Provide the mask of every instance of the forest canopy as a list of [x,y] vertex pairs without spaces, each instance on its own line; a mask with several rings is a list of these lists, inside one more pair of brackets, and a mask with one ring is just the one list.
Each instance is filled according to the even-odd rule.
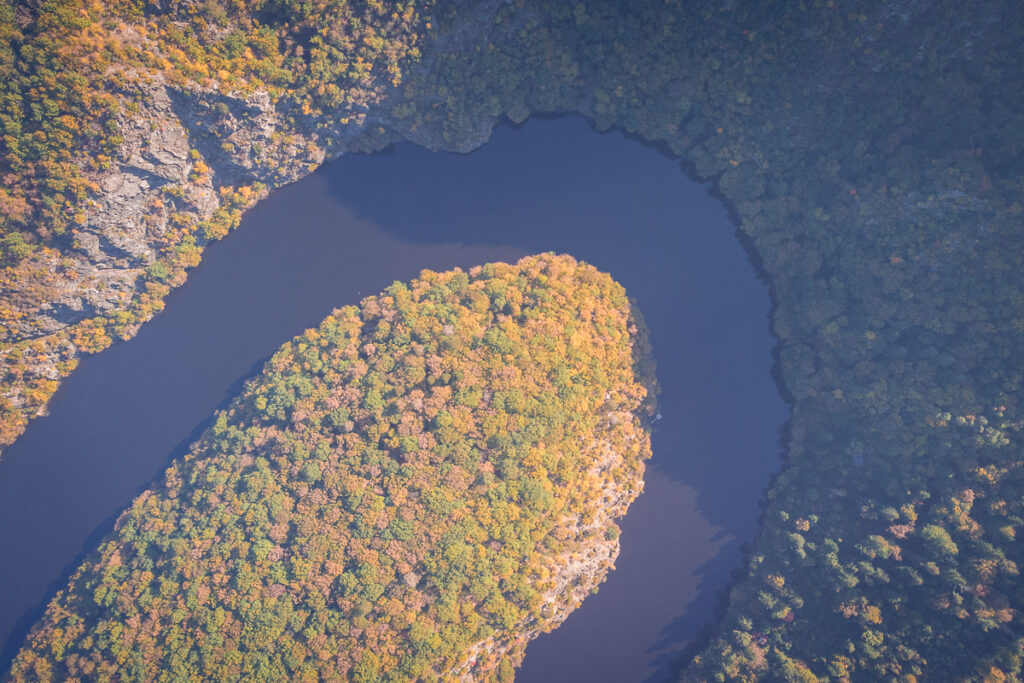
[[396,282],[379,295],[344,308],[282,347],[158,485],[142,494],[50,605],[13,665],[11,680],[413,680],[470,672],[481,678],[509,678],[529,638],[558,624],[606,574],[619,549],[616,522],[642,488],[644,461],[650,454],[647,416],[653,411],[655,388],[645,326],[620,285],[592,267],[566,256],[544,255],[438,274],[427,270],[409,284]]
[[[811,680],[1020,679],[1024,670],[1024,549],[1017,537],[1024,525],[1024,279],[1024,108],[1024,3],[1007,0],[899,0],[687,3],[679,0],[451,2],[439,3],[254,0],[164,3],[26,1],[0,6],[0,173],[0,286],[0,445],[12,442],[82,356],[133,334],[197,262],[207,241],[224,235],[265,191],[311,169],[327,155],[409,139],[434,148],[469,149],[483,142],[494,123],[541,113],[581,112],[601,131],[615,126],[678,155],[692,176],[709,180],[734,212],[742,238],[773,289],[780,386],[793,404],[784,470],[768,490],[763,525],[715,635],[682,675],[689,680]],[[143,116],[161,88],[188,102],[205,127],[189,130],[188,168],[145,203],[145,236],[153,261],[119,260],[131,282],[92,279],[85,239],[116,236],[110,225],[90,224],[104,174],[132,160],[123,137],[158,121]],[[257,130],[245,107],[262,91],[283,123],[271,139],[239,143],[239,131]],[[46,307],[74,289],[87,304],[56,321]],[[215,177],[223,203],[209,216],[196,210]],[[236,161],[256,156],[260,172],[238,184]]]

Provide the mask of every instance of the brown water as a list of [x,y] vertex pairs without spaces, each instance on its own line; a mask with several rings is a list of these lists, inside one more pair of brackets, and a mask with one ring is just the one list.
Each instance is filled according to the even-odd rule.
[[789,412],[769,376],[773,341],[768,331],[769,297],[735,236],[725,210],[702,186],[687,179],[675,162],[616,133],[598,135],[577,117],[497,130],[491,143],[470,155],[435,154],[404,144],[389,154],[345,157],[298,183],[278,191],[248,214],[238,232],[211,248],[186,285],[172,294],[165,310],[133,339],[86,360],[56,395],[48,417],[36,420],[0,461],[0,636],[5,670],[33,622],[85,553],[110,529],[118,512],[200,433],[213,409],[225,403],[280,344],[323,319],[330,311],[427,269],[442,270],[551,250],[570,253],[611,273],[637,299],[650,327],[663,395],[645,491],[623,521],[622,554],[608,581],[562,627],[530,644],[519,681],[632,681],[664,679],[688,641],[712,619],[716,595],[742,560],[738,545],[753,538],[760,510],[757,502],[778,462],[778,433]]

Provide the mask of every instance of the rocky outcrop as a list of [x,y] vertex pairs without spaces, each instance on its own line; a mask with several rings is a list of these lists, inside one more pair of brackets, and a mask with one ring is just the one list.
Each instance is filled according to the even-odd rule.
[[[40,397],[41,381],[54,382],[72,369],[79,355],[105,347],[113,322],[118,336],[128,338],[162,306],[162,296],[185,280],[184,269],[198,263],[198,248],[181,259],[183,247],[201,247],[236,225],[241,210],[259,200],[269,190],[310,173],[324,158],[322,149],[303,135],[285,128],[282,113],[267,93],[232,97],[211,89],[196,88],[185,91],[154,74],[142,82],[137,111],[120,117],[121,159],[92,179],[94,189],[64,250],[41,249],[28,261],[19,265],[19,275],[5,285],[2,300],[8,317],[0,331],[0,370],[8,406],[29,413],[41,412],[49,395]],[[75,332],[78,327],[100,318],[99,339]],[[227,208],[233,209],[211,228],[202,227]],[[6,442],[17,435],[8,428]]]
[[[619,529],[615,521],[625,515],[630,505],[644,489],[643,468],[631,468],[627,457],[608,441],[597,441],[589,448],[598,455],[588,473],[590,480],[600,483],[595,488],[592,506],[585,513],[563,517],[555,534],[566,540],[542,596],[544,604],[541,619],[529,619],[508,633],[502,633],[477,643],[469,650],[464,663],[443,675],[465,681],[487,680],[498,662],[504,659],[517,668],[521,664],[529,641],[560,626],[573,611],[606,580],[620,552]],[[611,410],[606,414],[604,430],[611,430],[616,424],[629,424],[647,417],[620,410]],[[624,470],[631,475],[623,481],[619,479]]]
[[[289,98],[258,90],[244,93],[222,91],[215,80],[202,85],[157,71],[117,68],[125,105],[116,119],[122,141],[118,157],[90,177],[92,190],[63,246],[39,248],[0,282],[0,406],[3,410],[0,447],[14,441],[30,417],[42,413],[59,380],[73,370],[82,354],[99,351],[116,338],[128,339],[161,308],[164,295],[187,279],[187,269],[200,262],[202,247],[236,227],[243,212],[273,189],[310,174],[324,161],[352,151],[373,151],[397,139],[408,139],[429,148],[468,151],[486,142],[495,121],[483,120],[454,139],[439,126],[415,126],[393,112],[396,89],[382,73],[371,76],[370,103],[331,116],[306,114]],[[437,43],[468,44],[489,26],[489,20],[504,1],[482,3],[466,13],[466,21],[450,32],[434,37]],[[159,47],[132,28],[122,25],[117,39],[158,53]]]

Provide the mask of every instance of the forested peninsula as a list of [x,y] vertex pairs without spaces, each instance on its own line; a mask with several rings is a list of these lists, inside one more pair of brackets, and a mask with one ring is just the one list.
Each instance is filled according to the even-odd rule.
[[656,394],[646,329],[622,288],[606,274],[566,256],[545,255],[439,274],[427,271],[408,285],[397,282],[380,295],[336,311],[321,324],[284,345],[157,486],[141,495],[52,603],[15,662],[10,680],[400,681],[437,679],[510,680],[530,638],[557,625],[604,579],[619,551],[617,519],[641,491],[644,460],[651,455],[647,427]]
[[1013,680],[1022,677],[1024,585],[1019,576],[1024,485],[1022,375],[1024,360],[1024,242],[1022,195],[1024,188],[1024,4],[1007,0],[925,0],[683,3],[675,0],[569,3],[523,0],[425,4],[219,0],[158,4],[46,0],[0,7],[3,275],[2,325],[3,441],[11,442],[81,356],[133,334],[200,258],[205,244],[224,235],[267,190],[304,174],[328,157],[408,139],[435,149],[469,150],[485,142],[493,125],[539,113],[583,113],[600,131],[616,126],[677,156],[691,176],[708,179],[734,212],[741,238],[772,287],[780,388],[793,403],[783,470],[767,492],[763,529],[728,599],[719,628],[681,673],[688,680]]

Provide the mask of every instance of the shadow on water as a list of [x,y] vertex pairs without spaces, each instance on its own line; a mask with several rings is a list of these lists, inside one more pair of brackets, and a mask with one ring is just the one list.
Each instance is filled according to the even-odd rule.
[[[697,430],[707,443],[730,446],[733,453],[770,453],[765,466],[749,476],[755,500],[778,464],[777,455],[788,410],[773,381],[774,339],[769,332],[769,298],[765,279],[736,240],[741,237],[710,186],[689,181],[667,151],[655,146],[661,160],[617,131],[596,136],[582,118],[574,116],[499,128],[487,145],[469,155],[439,154],[402,144],[402,164],[391,164],[387,157],[346,157],[324,168],[338,201],[404,240],[512,246],[530,253],[548,250],[569,253],[611,273],[639,303],[651,329],[667,420],[657,425],[656,444],[659,452],[684,444],[679,427]],[[726,479],[739,486],[747,482],[742,472],[729,472],[736,462],[689,454],[685,457],[655,458],[653,464],[670,476],[708,493],[700,499],[700,509],[716,525],[730,524],[734,501],[712,486]],[[708,414],[699,404],[724,408],[721,417],[702,426],[686,414]],[[413,185],[419,201],[400,200]],[[524,125],[532,138],[528,146],[519,144]]]
[[706,613],[717,612],[722,603],[723,577],[732,578],[737,571],[736,558],[740,553],[740,543],[734,540],[721,547],[720,551],[700,566],[697,573],[702,578],[696,589],[696,595],[686,611],[661,629],[658,640],[650,645],[646,651],[651,655],[650,666],[654,672],[645,679],[643,683],[657,683],[676,676],[695,644],[706,639],[713,627],[710,622],[704,622],[695,635],[694,628],[695,624],[691,612]]
[[[573,116],[499,127],[486,145],[469,155],[435,154],[406,144],[390,151],[403,160],[397,165],[387,157],[345,157],[323,169],[337,200],[404,240],[514,246],[529,252],[567,252],[611,273],[638,302],[648,324],[658,365],[663,420],[658,422],[646,491],[623,521],[623,554],[608,582],[557,630],[530,645],[519,680],[635,680],[664,677],[703,624],[711,620],[732,568],[741,564],[740,544],[753,539],[761,513],[759,500],[779,462],[788,410],[771,375],[775,342],[769,331],[770,295],[759,262],[711,186],[690,180],[668,150],[613,132],[597,136],[582,118]],[[623,622],[608,631],[607,620]]]
[[406,144],[384,155],[343,157],[302,182],[281,189],[247,214],[239,233],[210,248],[186,285],[172,293],[165,310],[130,340],[84,361],[54,399],[49,417],[36,420],[0,461],[0,638],[4,670],[48,600],[108,531],[121,510],[204,430],[214,409],[226,403],[280,344],[323,319],[329,312],[426,269],[445,270],[551,250],[569,253],[611,273],[637,301],[650,329],[661,383],[663,420],[658,423],[645,491],[622,522],[622,553],[608,582],[558,629],[531,644],[519,680],[658,680],[715,612],[716,596],[741,558],[738,545],[754,537],[762,491],[779,463],[775,438],[788,413],[769,375],[773,342],[768,332],[769,295],[738,245],[726,212],[703,185],[686,180],[677,162],[615,134],[597,135],[578,117],[497,129],[490,143],[471,155],[434,154]]

